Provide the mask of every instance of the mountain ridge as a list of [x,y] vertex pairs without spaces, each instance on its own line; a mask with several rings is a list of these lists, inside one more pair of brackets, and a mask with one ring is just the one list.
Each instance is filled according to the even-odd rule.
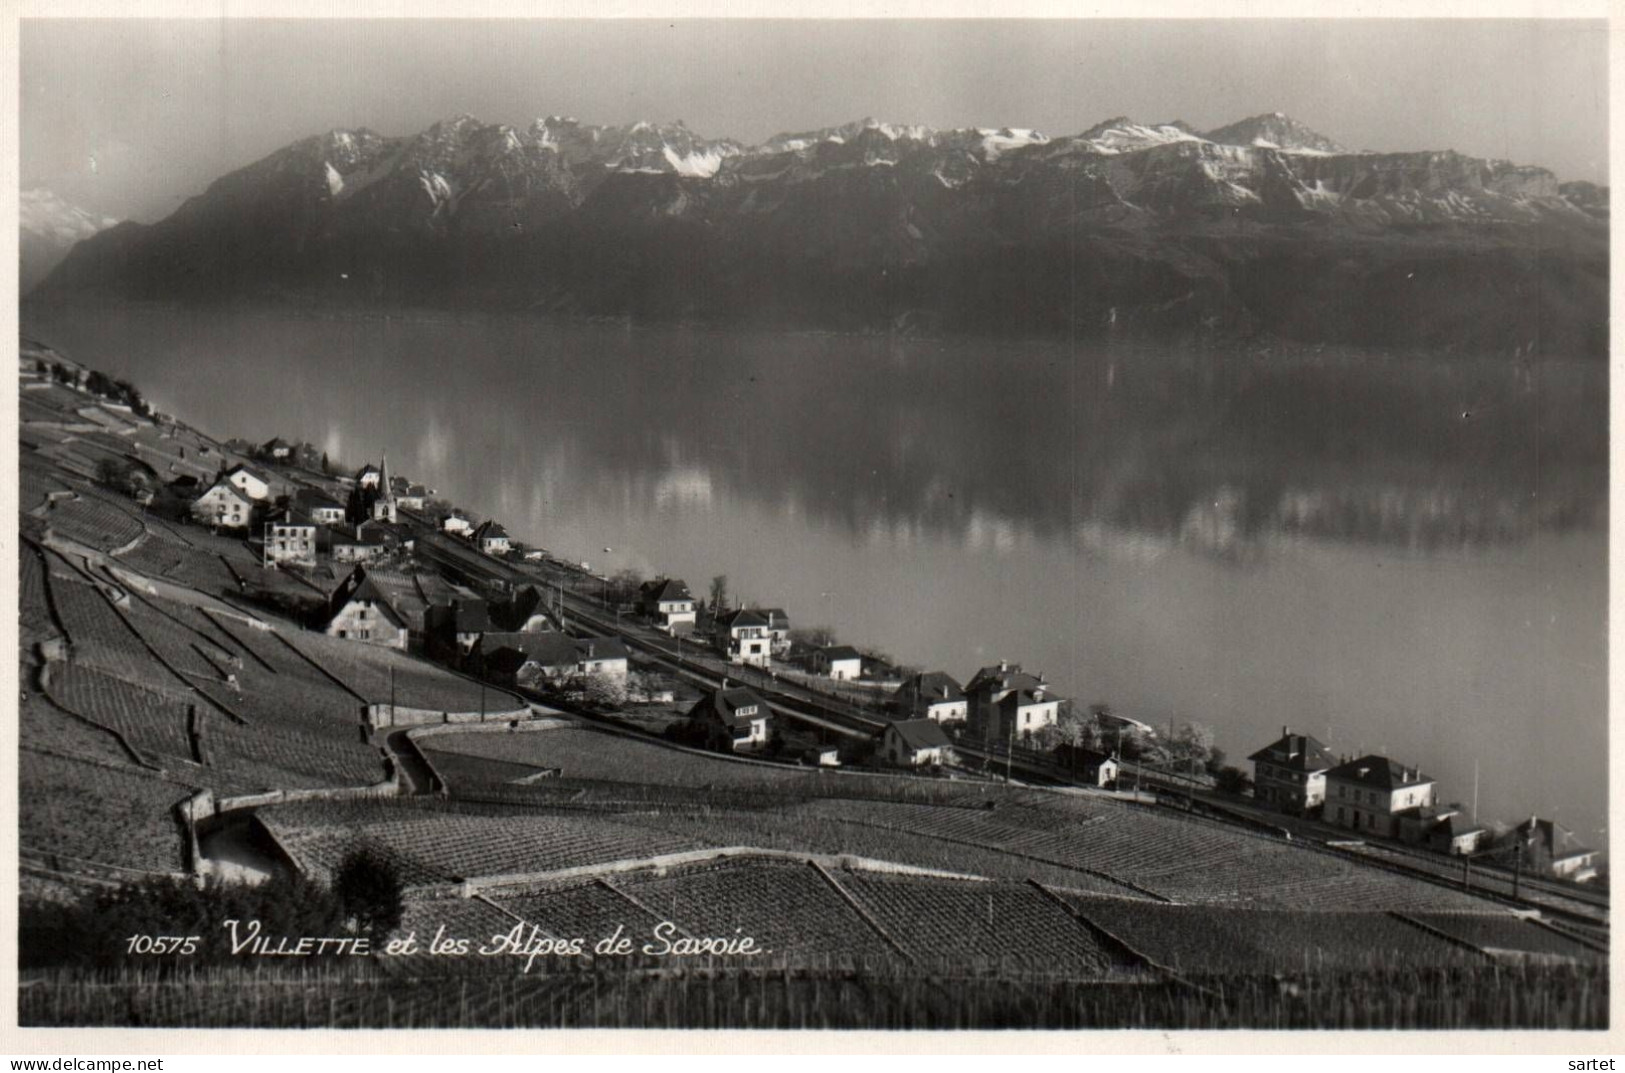
[[20,191],[19,212],[19,283],[21,291],[25,293],[49,274],[77,242],[116,225],[118,221],[110,217],[93,213],[66,201],[49,189],[35,187]]
[[1504,346],[1594,351],[1606,340],[1606,187],[1561,182],[1546,169],[1445,151],[1352,152],[1282,113],[1265,113],[1200,134],[1184,122],[1142,123],[1120,116],[1067,136],[1014,127],[941,129],[872,119],[771,137],[757,145],[699,135],[680,121],[602,126],[550,115],[519,128],[459,114],[404,138],[357,128],[309,136],[216,180],[158,224],[124,226],[81,243],[36,291],[38,299],[235,300],[248,298],[345,303],[419,302],[712,323],[752,322],[814,328],[1046,334],[1126,330],[1402,345]]

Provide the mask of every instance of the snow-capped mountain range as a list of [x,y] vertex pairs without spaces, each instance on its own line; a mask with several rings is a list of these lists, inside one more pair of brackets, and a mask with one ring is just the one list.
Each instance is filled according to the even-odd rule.
[[19,211],[20,257],[20,288],[25,293],[46,276],[67,254],[74,244],[116,224],[112,218],[92,213],[73,205],[45,188],[21,190]]
[[812,326],[1044,331],[1125,324],[1374,334],[1354,308],[1365,288],[1393,289],[1386,275],[1411,258],[1458,258],[1429,288],[1451,290],[1462,273],[1494,276],[1508,287],[1555,259],[1584,259],[1572,274],[1590,302],[1606,233],[1606,189],[1559,182],[1548,170],[1450,152],[1354,152],[1279,112],[1200,132],[1181,122],[1141,123],[1120,116],[1071,135],[1015,127],[941,129],[867,119],[812,131],[778,134],[757,145],[699,135],[680,122],[600,126],[554,115],[515,127],[458,115],[411,137],[387,137],[363,128],[308,137],[220,179],[155,226],[123,225],[82,244],[41,290],[54,301],[90,292],[128,298],[292,297],[342,302],[480,303],[585,313],[702,320],[767,320]]

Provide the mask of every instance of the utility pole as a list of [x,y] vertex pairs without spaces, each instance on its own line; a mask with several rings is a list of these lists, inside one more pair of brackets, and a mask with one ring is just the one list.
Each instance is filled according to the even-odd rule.
[[1479,761],[1475,756],[1474,769],[1473,796],[1473,802],[1472,815],[1473,821],[1476,825],[1478,821],[1479,789]]
[[1008,784],[1011,780],[1011,772],[1015,739],[1015,725],[1013,716],[1010,722],[1010,738],[1007,748],[1006,780]]

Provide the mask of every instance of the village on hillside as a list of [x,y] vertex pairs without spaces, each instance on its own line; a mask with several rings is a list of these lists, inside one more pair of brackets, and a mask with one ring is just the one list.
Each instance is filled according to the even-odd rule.
[[[901,668],[836,640],[827,625],[797,632],[784,608],[731,607],[725,574],[714,578],[705,599],[676,577],[603,576],[512,538],[498,519],[484,519],[391,469],[386,456],[348,472],[314,446],[277,437],[261,445],[230,439],[213,458],[177,445],[163,470],[140,455],[99,458],[94,478],[159,518],[238,539],[267,566],[308,588],[262,597],[331,637],[411,652],[496,684],[611,710],[629,705],[666,708],[687,683],[647,656],[650,633],[690,644],[665,654],[724,678],[663,728],[674,738],[716,750],[828,765],[865,761],[944,775],[998,770],[1001,762],[1068,768],[1083,784],[1112,789],[1132,783],[1190,786],[1377,838],[1457,856],[1496,853],[1535,872],[1579,882],[1595,879],[1599,854],[1551,819],[1536,817],[1492,831],[1457,804],[1444,804],[1436,783],[1413,764],[1387,756],[1336,756],[1325,743],[1290,730],[1250,754],[1251,772],[1226,765],[1208,729],[1186,725],[1159,736],[1156,728],[1097,704],[1081,712],[1036,675],[1009,661],[977,669],[964,684],[945,671]],[[862,712],[875,728],[868,739],[832,747],[830,736],[801,734],[763,698],[778,696],[781,679],[800,694]],[[77,390],[132,392],[88,371],[74,374]],[[23,375],[38,384],[65,382],[58,367],[40,361]],[[791,737],[810,744],[786,754]],[[571,610],[584,593],[588,608]]]
[[[823,890],[873,923],[883,948],[916,959],[916,941],[889,908],[908,886],[968,879],[1038,884],[1038,901],[1100,942],[1114,899],[1285,913],[1379,908],[1443,951],[1558,948],[1581,960],[1606,947],[1607,861],[1551,817],[1482,821],[1408,758],[1347,754],[1289,726],[1234,764],[1199,722],[1154,727],[1105,703],[1060,696],[1044,676],[1008,659],[967,671],[901,665],[775,607],[739,606],[720,572],[700,591],[676,576],[606,575],[513,537],[502,524],[403,474],[391,460],[338,460],[299,440],[217,441],[149,408],[138,392],[25,338],[21,358],[24,886],[48,900],[141,876],[181,874],[256,878],[282,868],[331,879],[360,831],[407,877],[409,920],[444,912],[541,921],[581,876],[644,906],[603,862],[645,859],[653,878],[749,845],[775,876],[785,854],[809,854]],[[1124,956],[1160,973],[1179,955],[1146,953],[1159,927],[1148,924],[1088,971]],[[93,771],[115,814],[142,818],[121,834],[111,819],[75,824],[93,792],[71,790]],[[1490,919],[1512,937],[1475,938]]]

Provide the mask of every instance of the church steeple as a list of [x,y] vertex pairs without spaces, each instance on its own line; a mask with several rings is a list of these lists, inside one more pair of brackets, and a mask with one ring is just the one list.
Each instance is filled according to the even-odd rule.
[[396,498],[392,488],[387,466],[387,450],[382,455],[379,470],[379,493],[374,503],[372,516],[374,520],[385,521],[393,523],[398,521]]

